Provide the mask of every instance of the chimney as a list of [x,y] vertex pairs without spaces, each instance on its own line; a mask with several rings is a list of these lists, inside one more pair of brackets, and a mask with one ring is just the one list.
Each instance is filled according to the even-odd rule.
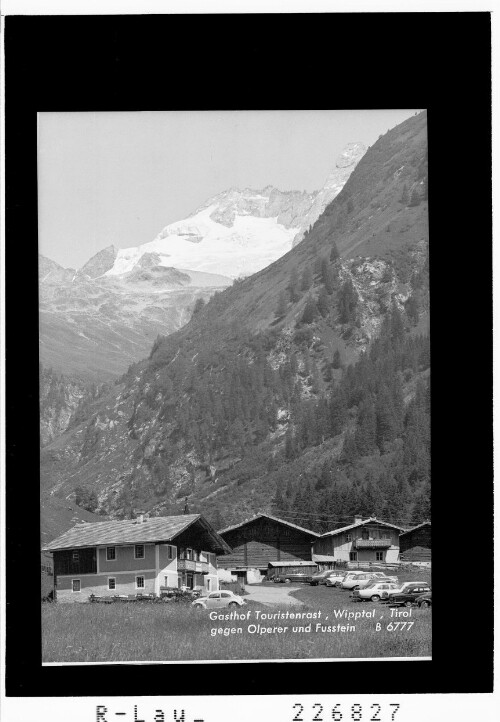
[[138,512],[136,516],[136,522],[137,524],[141,524],[143,523],[145,519],[144,514],[143,512]]
[[361,523],[363,521],[362,517],[358,516],[355,516],[354,519],[354,524]]

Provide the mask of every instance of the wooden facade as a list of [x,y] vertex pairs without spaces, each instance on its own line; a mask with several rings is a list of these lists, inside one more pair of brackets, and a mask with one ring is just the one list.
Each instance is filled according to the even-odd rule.
[[332,562],[379,562],[386,563],[397,562],[399,557],[399,535],[401,530],[394,525],[372,518],[324,534],[314,543],[314,555],[326,555],[331,558]]
[[405,532],[400,535],[400,552],[403,558],[409,561],[430,561],[431,557],[431,522],[425,522]]
[[267,573],[269,562],[290,561],[312,561],[312,542],[319,536],[311,531],[303,529],[287,522],[267,515],[261,514],[254,518],[237,526],[219,532],[222,537],[232,549],[231,553],[219,558],[218,563],[219,569],[233,570],[233,575],[243,580],[245,576],[243,572],[250,570],[259,570],[261,574]]

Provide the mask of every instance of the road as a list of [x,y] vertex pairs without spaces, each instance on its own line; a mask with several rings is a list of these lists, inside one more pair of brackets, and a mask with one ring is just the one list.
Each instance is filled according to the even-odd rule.
[[243,598],[269,606],[281,605],[302,606],[304,603],[293,597],[289,596],[291,592],[297,591],[300,587],[292,587],[288,585],[280,585],[276,584],[271,586],[267,586],[245,585],[245,589],[248,594]]

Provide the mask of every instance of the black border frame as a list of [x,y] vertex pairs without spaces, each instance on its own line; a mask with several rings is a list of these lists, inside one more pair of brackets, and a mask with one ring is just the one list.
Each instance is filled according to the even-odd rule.
[[[325,14],[5,17],[6,88],[6,257],[7,483],[6,689],[9,696],[66,696],[111,695],[193,695],[216,694],[224,678],[223,693],[242,694],[382,693],[491,692],[492,686],[493,569],[491,267],[491,36],[490,13],[445,13]],[[39,570],[38,424],[37,112],[62,110],[374,108],[427,107],[429,124],[433,398],[432,426],[433,458],[434,631],[432,661],[290,663],[111,666],[94,666],[42,667],[40,659],[40,610],[38,594],[26,591],[25,576]],[[481,580],[479,586],[453,588],[462,577]]]

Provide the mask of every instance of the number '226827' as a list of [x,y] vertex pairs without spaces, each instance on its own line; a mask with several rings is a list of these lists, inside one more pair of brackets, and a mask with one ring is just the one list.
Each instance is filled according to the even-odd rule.
[[331,708],[325,708],[322,704],[318,703],[313,704],[308,713],[305,709],[304,705],[297,703],[292,706],[295,714],[290,722],[391,722],[396,722],[396,714],[400,708],[400,704],[394,703],[385,706],[375,703],[367,705],[363,708],[362,704],[355,703],[349,707],[340,703]]

